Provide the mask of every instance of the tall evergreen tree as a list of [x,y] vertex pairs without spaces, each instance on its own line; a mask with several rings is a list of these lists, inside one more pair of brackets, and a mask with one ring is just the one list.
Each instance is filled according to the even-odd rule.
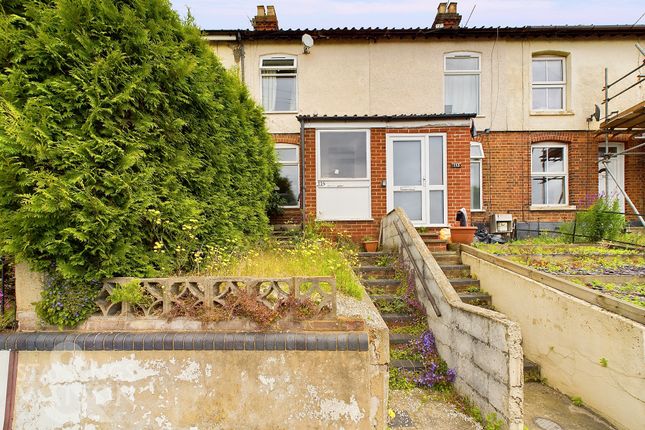
[[215,244],[229,237],[254,237],[267,233],[268,223],[265,211],[272,190],[276,167],[272,146],[261,111],[235,76],[224,69],[190,19],[183,22],[172,9],[168,0],[11,0],[0,4],[0,21],[0,243],[3,251],[31,264],[37,270],[51,270],[64,279],[88,281],[116,275],[143,276],[157,274],[170,267],[174,251],[186,248],[186,240]]

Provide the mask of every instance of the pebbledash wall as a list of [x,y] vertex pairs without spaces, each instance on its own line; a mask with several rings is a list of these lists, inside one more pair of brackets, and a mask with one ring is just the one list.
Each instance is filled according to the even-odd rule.
[[[473,211],[472,220],[476,223],[488,223],[490,213],[510,213],[520,221],[563,221],[573,219],[576,209],[580,210],[588,207],[598,195],[598,154],[599,146],[604,143],[604,137],[595,131],[542,131],[530,132],[493,132],[481,135],[472,140],[482,143],[485,156],[482,165],[483,175],[482,211]],[[566,208],[537,208],[531,206],[531,145],[541,143],[561,143],[567,146],[568,172],[568,204]],[[642,174],[645,170],[645,157],[635,155],[624,157],[625,190],[641,213],[645,212],[645,188]],[[610,143],[623,143],[626,150],[635,146],[639,143],[627,135],[618,135],[610,139]],[[631,212],[629,206],[625,203],[626,212]],[[632,215],[629,220],[635,219]]]
[[[447,149],[445,170],[447,168],[447,221],[451,222],[459,208],[470,208],[470,129],[465,126],[435,126],[408,128],[382,127],[370,129],[371,209],[372,221],[333,221],[335,231],[344,231],[357,241],[366,236],[378,237],[381,219],[387,214],[386,198],[388,189],[382,185],[386,179],[386,135],[412,133],[418,134],[435,133],[447,133]],[[316,131],[324,128],[306,128],[304,134],[305,147],[304,162],[305,207],[306,221],[316,220]],[[301,209],[285,209],[284,213],[271,219],[275,223],[300,223],[302,220]],[[274,134],[275,143],[296,143],[300,136],[292,134]],[[333,130],[335,125],[331,124],[323,130]],[[458,168],[450,167],[454,164],[459,164]]]

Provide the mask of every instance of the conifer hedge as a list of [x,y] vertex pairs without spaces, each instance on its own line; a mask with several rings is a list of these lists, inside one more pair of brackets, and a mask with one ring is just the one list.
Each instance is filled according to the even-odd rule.
[[167,0],[10,0],[0,3],[0,244],[2,251],[30,264],[36,270],[49,270],[53,278],[88,288],[92,281],[111,276],[156,276],[173,269],[191,269],[191,255],[186,256],[177,267],[176,255],[204,244],[217,244],[229,238],[264,236],[268,229],[266,210],[277,169],[271,141],[265,127],[263,114],[235,75],[227,72],[202,39],[191,19],[182,22]]

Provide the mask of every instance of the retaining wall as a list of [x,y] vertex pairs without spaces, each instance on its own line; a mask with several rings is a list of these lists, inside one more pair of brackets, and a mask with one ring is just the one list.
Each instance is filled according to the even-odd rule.
[[[421,273],[417,273],[416,284],[418,297],[426,309],[428,324],[434,334],[439,352],[451,368],[455,368],[457,376],[455,386],[459,393],[468,396],[485,414],[494,413],[505,422],[506,427],[515,430],[523,430],[523,358],[519,326],[500,313],[463,303],[403,211],[397,208],[382,219],[381,239],[384,249],[398,249],[403,260],[411,266],[413,260]],[[441,316],[435,315],[429,298],[434,300]],[[404,240],[408,245],[412,255],[407,254],[401,247]],[[428,289],[423,288],[422,277]]]
[[[584,404],[612,422],[618,429],[641,429],[645,421],[645,326],[641,323],[602,308],[590,301],[609,307],[615,299],[607,298],[595,291],[561,280],[557,282],[572,289],[581,289],[580,296],[584,293],[590,300],[584,300],[546,284],[553,277],[523,266],[515,268],[524,274],[512,270],[517,264],[467,246],[462,246],[462,261],[471,267],[471,273],[479,279],[483,289],[492,295],[495,308],[517,321],[522,329],[524,353],[528,358],[541,366],[541,375],[547,379],[549,385],[570,396],[580,397]],[[629,314],[639,311],[635,306],[624,303],[621,308],[634,308]]]

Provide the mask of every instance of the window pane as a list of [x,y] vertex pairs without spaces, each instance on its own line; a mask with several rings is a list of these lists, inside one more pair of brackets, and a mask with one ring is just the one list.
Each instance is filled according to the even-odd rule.
[[479,71],[479,57],[446,57],[446,62],[445,66],[447,71]]
[[433,190],[429,192],[430,224],[445,224],[444,213],[444,191],[440,190]]
[[438,136],[429,136],[428,156],[429,160],[428,161],[428,185],[443,185],[444,165],[443,142],[443,138]]
[[484,156],[482,146],[480,143],[471,143],[470,148],[470,157],[473,158],[483,158]]
[[481,169],[481,162],[477,161],[471,161],[471,209],[479,210],[482,206],[481,199],[481,183],[480,179]]
[[394,191],[394,207],[400,207],[405,211],[410,220],[415,221],[422,221],[422,195],[421,191],[408,192]]
[[559,60],[550,60],[546,62],[547,70],[547,80],[550,82],[563,82],[563,62]]
[[532,93],[532,108],[535,110],[543,109],[547,109],[547,88],[533,88]]
[[291,148],[281,147],[276,149],[276,154],[278,161],[283,162],[298,162],[297,148],[295,147]]
[[564,204],[566,200],[565,196],[564,177],[557,177],[555,178],[549,178],[547,186],[548,193],[547,194],[547,204],[553,205]]
[[396,141],[393,143],[394,155],[393,153],[394,185],[396,186],[417,185],[421,185],[421,140],[414,140],[412,141]]
[[547,108],[555,110],[558,109],[563,109],[563,88],[546,88],[547,94]]
[[532,178],[532,204],[539,205],[546,204],[545,195],[546,197],[546,178]]
[[280,175],[278,182],[279,193],[285,200],[288,206],[298,205],[299,185],[298,177],[299,178],[298,166],[290,165],[280,167]]
[[367,178],[367,144],[365,132],[351,132],[320,132],[320,157],[321,177],[328,178]]
[[295,63],[294,59],[281,59],[278,58],[274,59],[263,59],[262,62],[262,66],[265,67],[284,67],[293,68]]
[[532,78],[533,82],[544,82],[547,80],[546,61],[542,60],[533,60],[532,65]]
[[274,111],[296,111],[296,76],[262,76],[262,88],[263,106],[265,110],[269,112]]
[[532,172],[546,172],[547,148],[541,148],[532,148]]
[[546,167],[548,172],[564,172],[564,148],[560,147],[552,147],[548,149],[548,154],[547,165]]
[[445,75],[445,113],[478,113],[479,95],[479,75]]

